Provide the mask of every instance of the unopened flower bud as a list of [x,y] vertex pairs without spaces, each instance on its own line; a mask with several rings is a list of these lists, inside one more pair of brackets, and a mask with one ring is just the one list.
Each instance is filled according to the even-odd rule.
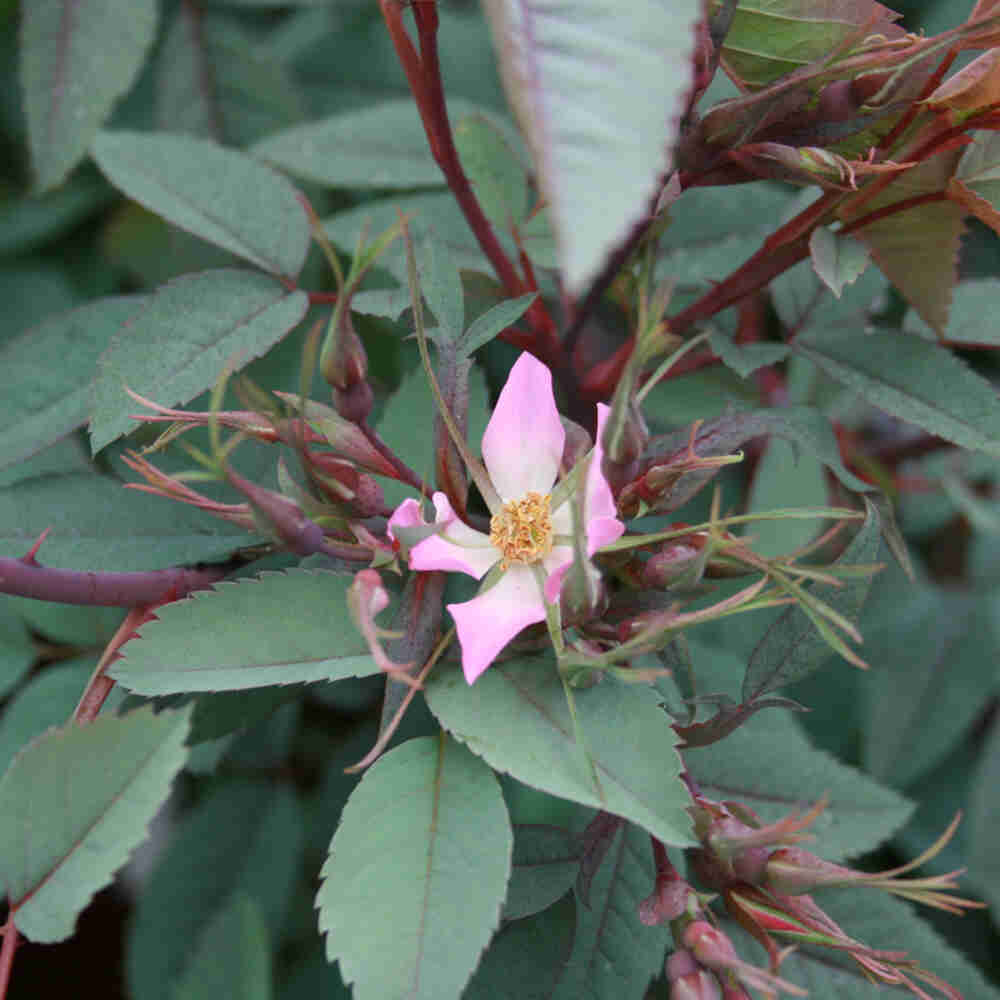
[[333,389],[334,409],[345,419],[355,423],[360,423],[366,420],[371,412],[374,400],[374,395],[370,386],[366,380],[361,380],[344,389],[337,387]]
[[662,589],[667,587],[689,570],[694,560],[700,554],[700,548],[688,543],[685,538],[665,543],[643,566],[642,585],[648,588]]
[[722,994],[720,984],[714,975],[703,969],[697,971],[684,976],[672,982],[669,995],[671,1000],[722,1000]]
[[334,345],[322,360],[322,373],[329,385],[335,389],[346,390],[356,384],[365,380],[367,376],[367,357],[363,345],[354,328],[349,310],[345,309],[342,313]]
[[668,957],[665,968],[667,979],[672,982],[699,969],[698,963],[692,953],[686,949],[682,948],[676,950]]
[[810,892],[824,885],[841,885],[859,880],[858,874],[849,869],[824,860],[803,849],[791,847],[775,851],[770,856],[765,867],[763,884],[769,889],[783,895],[797,895]]
[[257,485],[227,468],[226,476],[231,485],[245,496],[260,530],[270,535],[295,555],[305,556],[313,554],[320,549],[324,541],[324,533],[321,527],[307,517],[296,503],[286,497]]
[[734,948],[727,935],[710,924],[706,921],[699,920],[691,922],[684,930],[682,940],[685,947],[692,951],[699,962],[706,967],[714,969],[725,969],[733,967],[739,960]]
[[593,441],[589,433],[582,426],[561,415],[560,419],[565,433],[565,439],[562,460],[562,467],[567,470],[573,469],[579,460],[587,454],[593,446]]

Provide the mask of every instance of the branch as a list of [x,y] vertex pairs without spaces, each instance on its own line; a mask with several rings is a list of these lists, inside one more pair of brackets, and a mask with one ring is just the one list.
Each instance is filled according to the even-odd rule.
[[38,545],[23,558],[0,558],[0,593],[68,604],[119,607],[139,607],[182,597],[195,590],[206,588],[225,577],[233,567],[229,565],[208,566],[198,569],[178,568],[132,573],[80,571],[53,568],[40,565],[33,557]]
[[[420,44],[419,57],[402,23],[402,6],[399,0],[379,0],[384,19],[416,102],[432,153],[469,226],[509,296],[517,297],[529,290],[499,241],[468,180],[457,153],[447,112],[437,48],[438,17],[435,2],[417,2],[412,5]],[[561,367],[562,352],[554,322],[540,299],[536,299],[526,314],[536,336],[532,351],[552,367]]]
[[18,933],[14,921],[12,909],[8,914],[7,921],[3,929],[3,943],[0,949],[0,1000],[6,997],[15,953],[18,943]]

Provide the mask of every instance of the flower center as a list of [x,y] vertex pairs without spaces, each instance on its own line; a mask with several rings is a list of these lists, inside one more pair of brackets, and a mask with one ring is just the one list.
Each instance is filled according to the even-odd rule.
[[550,496],[529,491],[523,499],[506,502],[500,511],[490,519],[490,542],[501,552],[503,569],[507,569],[511,564],[531,564],[543,558],[551,552],[553,545],[553,533],[550,509]]

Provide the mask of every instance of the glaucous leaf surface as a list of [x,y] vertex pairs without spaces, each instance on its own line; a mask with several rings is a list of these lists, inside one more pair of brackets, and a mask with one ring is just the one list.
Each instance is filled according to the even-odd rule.
[[973,776],[968,831],[970,877],[974,878],[989,902],[995,922],[1000,915],[1000,839],[996,834],[1000,816],[1000,796],[996,793],[1000,783],[1000,725],[995,722],[986,741],[981,758]]
[[220,269],[181,277],[161,286],[147,301],[146,306],[125,323],[100,360],[96,382],[90,431],[93,453],[138,425],[129,417],[143,408],[124,392],[126,387],[165,407],[187,402],[214,384],[236,357],[244,363],[262,355],[304,318],[309,300],[303,291],[289,291],[279,281],[263,274],[233,269]]
[[[747,664],[742,690],[743,701],[750,701],[810,675],[827,661],[834,653],[807,615],[796,605],[785,610],[767,629],[754,649]],[[810,590],[827,605],[853,622],[856,621],[872,585],[871,575],[842,580],[839,587],[812,583]],[[871,565],[876,562],[880,548],[881,518],[874,506],[870,504],[865,522],[838,560],[841,565]]]
[[515,824],[512,869],[503,911],[503,920],[518,920],[539,912],[550,906],[570,889],[579,872],[582,848],[579,836],[564,827],[536,824]]
[[42,190],[56,186],[85,153],[93,135],[110,111],[115,101],[128,90],[139,71],[155,33],[157,14],[156,0],[55,0],[26,4],[21,19],[20,54],[20,78],[37,187]]
[[[814,851],[831,861],[876,847],[905,822],[914,807],[906,798],[812,746],[792,717],[782,710],[770,709],[755,716],[723,740],[706,747],[690,748],[685,752],[685,763],[707,797],[739,800],[757,812],[765,823],[773,822],[798,809],[806,809],[826,793],[830,804],[810,827],[817,839]],[[742,672],[742,656],[726,650],[692,641],[691,648],[699,694],[732,693]],[[842,664],[837,669],[856,669]]]
[[101,170],[120,191],[174,225],[232,253],[277,276],[294,280],[303,264],[310,241],[309,221],[295,189],[283,176],[246,155],[195,137],[105,130],[96,137],[91,151]]
[[845,285],[854,282],[863,272],[869,263],[869,250],[853,236],[839,236],[827,227],[819,227],[814,230],[809,242],[810,253],[813,267],[818,276],[838,299]]
[[676,737],[665,714],[640,692],[609,677],[592,688],[573,692],[584,744],[577,744],[564,690],[551,657],[522,657],[492,666],[470,687],[458,671],[438,671],[428,682],[426,693],[429,706],[444,727],[497,769],[541,790],[630,819],[667,844],[691,845],[690,821],[685,811],[690,798],[679,778],[679,759],[675,750]]
[[110,673],[128,689],[147,696],[189,691],[223,691],[361,676],[379,672],[363,638],[351,621],[345,597],[352,577],[342,574],[294,569],[283,573],[263,573],[259,578],[225,582],[158,609],[158,618],[142,627],[139,640],[128,644]]
[[457,1000],[497,925],[510,868],[512,834],[499,786],[488,766],[444,733],[412,740],[385,754],[370,768],[347,802],[322,872],[323,882],[317,897],[320,930],[327,935],[327,956],[338,961],[344,981],[353,986],[354,1000],[378,1000],[391,996],[407,996],[417,1000]]
[[23,557],[46,528],[51,530],[37,557],[42,564],[74,570],[141,571],[228,557],[233,550],[254,537],[244,531],[189,507],[125,488],[122,483],[107,477],[85,473],[60,476],[44,476],[22,481],[0,491],[0,556]]
[[0,397],[0,467],[36,453],[84,423],[89,417],[98,358],[124,323],[141,310],[146,300],[144,296],[124,296],[99,300],[53,317],[0,344],[0,370],[4,371],[5,391]]
[[857,393],[867,401],[890,414],[961,446],[995,455],[1000,454],[1000,408],[994,388],[963,361],[944,348],[903,332],[885,329],[868,332],[847,327],[809,330],[795,340],[794,350],[811,360],[831,377]]
[[612,996],[621,1000],[641,1000],[652,977],[661,971],[665,949],[670,937],[667,926],[645,926],[638,919],[638,904],[652,892],[655,878],[649,835],[627,822],[615,832],[610,846],[590,884],[586,904],[577,893],[577,925],[573,948],[568,964],[552,996],[554,1000],[601,1000]]
[[260,907],[249,894],[238,892],[215,917],[193,944],[191,960],[171,995],[171,1000],[218,1000],[222,997],[232,1000],[268,1000],[272,996],[271,979],[271,946]]
[[504,87],[530,148],[543,194],[549,204],[563,275],[571,293],[580,293],[634,224],[646,215],[667,165],[667,152],[690,80],[688,64],[693,43],[692,26],[702,13],[695,0],[677,0],[669,5],[655,0],[637,0],[624,6],[614,0],[594,0],[570,8],[555,0],[488,0],[484,7],[490,20]]
[[[334,187],[391,189],[444,186],[445,180],[431,152],[416,104],[411,97],[376,103],[358,111],[341,113],[273,133],[253,146],[250,152],[256,157],[307,181]],[[455,129],[460,129],[463,117],[483,111],[469,102],[456,97],[448,103],[448,115]]]
[[46,943],[64,940],[73,933],[77,917],[97,891],[103,888],[147,834],[147,826],[167,796],[173,779],[187,756],[183,745],[188,727],[188,711],[164,712],[157,716],[147,707],[123,717],[102,717],[83,727],[74,722],[46,732],[17,757],[0,782],[0,883],[12,902],[15,924],[29,940]]
[[36,674],[6,704],[0,717],[0,775],[5,771],[18,751],[49,727],[63,724],[73,711],[86,687],[89,677],[97,663],[97,656],[80,656],[59,664],[51,665]]
[[[1000,295],[1000,281],[996,278],[981,278],[962,282],[955,287],[945,335],[947,340],[956,345],[962,344],[1000,346],[1000,328],[993,320],[992,311]],[[910,310],[904,320],[904,329],[918,334],[926,339],[935,339],[936,335],[919,316],[915,310]]]
[[[30,667],[36,655],[35,646],[26,626],[12,605],[6,599],[0,599],[0,697],[4,697],[20,680]],[[0,716],[0,732],[3,725],[4,716]]]
[[462,994],[462,1000],[549,1000],[557,980],[570,955],[576,928],[576,904],[573,896],[567,892],[557,902],[531,917],[505,924],[491,942],[468,986]]
[[160,131],[194,135],[242,147],[276,130],[296,123],[306,116],[306,101],[271,45],[260,45],[231,18],[215,10],[206,11],[181,3],[167,27],[155,67],[155,118]]
[[213,788],[207,797],[177,823],[170,845],[159,859],[139,899],[129,930],[126,969],[130,995],[137,1000],[172,1000],[175,988],[187,978],[196,955],[193,945],[233,903],[234,898],[247,893],[259,907],[271,941],[278,941],[285,925],[290,894],[301,864],[303,815],[295,797],[287,786],[261,780],[230,780]]
[[867,629],[865,651],[875,668],[864,687],[865,724],[863,728],[862,757],[866,770],[879,779],[900,787],[908,785],[938,762],[952,749],[998,689],[995,666],[1000,648],[991,628],[989,605],[969,595],[952,593],[940,587],[918,584],[894,588],[892,608],[883,608],[879,619]]

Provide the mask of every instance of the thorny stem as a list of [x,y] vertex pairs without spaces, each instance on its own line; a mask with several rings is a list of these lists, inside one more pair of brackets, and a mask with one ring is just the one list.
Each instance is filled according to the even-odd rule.
[[33,558],[0,558],[0,593],[67,604],[118,607],[137,607],[185,596],[194,590],[203,589],[224,578],[232,567],[224,565],[196,569],[176,568],[143,572],[100,572],[67,570],[41,566]]

